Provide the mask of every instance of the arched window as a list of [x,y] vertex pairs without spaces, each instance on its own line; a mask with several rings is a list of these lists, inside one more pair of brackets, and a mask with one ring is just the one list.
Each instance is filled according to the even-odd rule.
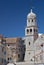
[[18,54],[18,58],[20,58],[20,54]]
[[30,32],[32,32],[32,29],[30,29]]
[[41,47],[43,47],[43,44],[41,44]]
[[33,23],[33,18],[32,21]]
[[27,33],[29,33],[29,30],[27,28]]
[[31,61],[33,61],[32,58]]
[[9,58],[8,59],[9,61]]
[[35,30],[34,28],[34,32],[35,34]]
[[29,44],[30,46],[30,41]]

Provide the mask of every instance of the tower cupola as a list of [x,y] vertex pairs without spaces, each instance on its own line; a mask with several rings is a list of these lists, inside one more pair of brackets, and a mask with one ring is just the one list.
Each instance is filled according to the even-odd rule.
[[33,14],[32,8],[30,12],[27,16],[28,19],[32,18],[36,18],[36,14],[34,12]]

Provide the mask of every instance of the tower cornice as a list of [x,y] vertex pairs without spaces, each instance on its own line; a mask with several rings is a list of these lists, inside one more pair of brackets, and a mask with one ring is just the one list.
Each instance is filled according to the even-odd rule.
[[25,28],[36,27],[38,28],[38,26],[28,26]]

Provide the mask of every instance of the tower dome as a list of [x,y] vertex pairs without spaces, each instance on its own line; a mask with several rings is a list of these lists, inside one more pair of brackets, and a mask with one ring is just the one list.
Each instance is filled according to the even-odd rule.
[[32,8],[31,11],[27,16],[27,18],[36,18],[36,14],[32,12]]

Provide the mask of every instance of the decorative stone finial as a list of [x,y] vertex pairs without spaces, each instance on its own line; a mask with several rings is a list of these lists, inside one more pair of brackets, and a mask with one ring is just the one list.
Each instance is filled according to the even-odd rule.
[[32,14],[32,10],[31,8],[31,12]]

